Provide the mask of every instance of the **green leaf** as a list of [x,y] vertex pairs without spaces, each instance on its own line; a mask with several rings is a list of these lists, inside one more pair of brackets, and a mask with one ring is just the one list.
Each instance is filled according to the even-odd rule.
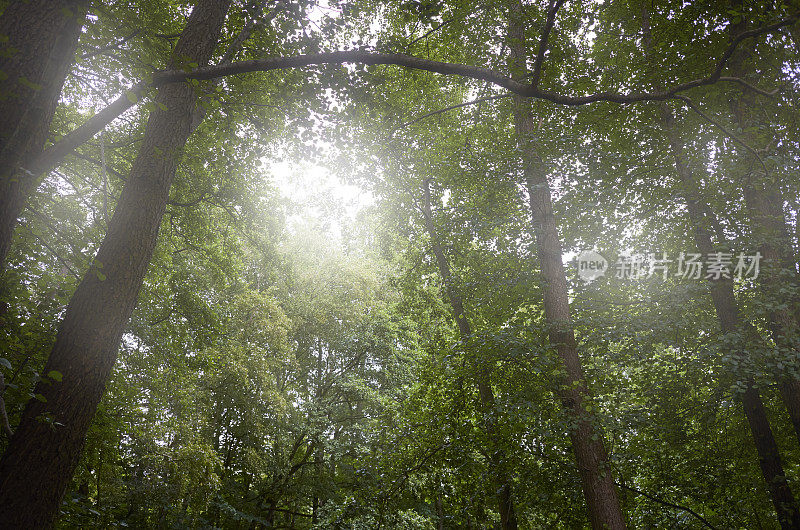
[[61,382],[63,377],[63,376],[60,371],[52,370],[51,371],[47,373],[48,377],[56,381]]

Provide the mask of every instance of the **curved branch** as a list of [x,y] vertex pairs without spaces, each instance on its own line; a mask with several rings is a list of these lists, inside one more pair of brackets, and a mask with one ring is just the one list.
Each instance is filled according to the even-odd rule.
[[[647,92],[620,93],[607,91],[583,96],[570,96],[539,89],[537,85],[518,82],[500,72],[482,67],[436,61],[402,54],[380,53],[361,50],[352,50],[245,61],[204,67],[189,71],[164,71],[154,74],[151,82],[141,81],[112,103],[50,147],[28,168],[23,168],[26,173],[37,178],[61,163],[64,157],[96,134],[117,117],[135,104],[148,88],[191,79],[208,80],[226,76],[255,72],[262,72],[327,64],[393,65],[447,75],[453,75],[487,82],[504,88],[523,97],[546,100],[560,105],[577,106],[598,102],[625,104],[646,101],[661,101],[673,98],[679,93],[695,88],[714,84],[720,80],[722,70],[735,49],[743,40],[763,34],[796,22],[800,16],[796,14],[776,23],[745,32],[734,38],[710,76],[676,85],[670,89]],[[736,78],[725,78],[730,81]]]
[[669,89],[660,91],[623,93],[606,91],[584,96],[570,96],[543,90],[532,84],[518,82],[500,72],[482,67],[436,61],[403,54],[373,52],[362,50],[352,50],[245,61],[230,64],[204,67],[189,71],[168,71],[155,74],[153,81],[154,86],[191,79],[206,80],[224,76],[328,64],[393,65],[447,75],[454,75],[489,82],[524,97],[540,99],[567,106],[578,106],[601,101],[624,104],[645,101],[657,101],[669,99],[679,93],[695,88],[713,84],[720,80],[723,68],[738,45],[745,40],[777,29],[795,23],[800,16],[796,14],[773,24],[745,32],[735,37],[724,53],[712,74],[706,77],[679,84]]

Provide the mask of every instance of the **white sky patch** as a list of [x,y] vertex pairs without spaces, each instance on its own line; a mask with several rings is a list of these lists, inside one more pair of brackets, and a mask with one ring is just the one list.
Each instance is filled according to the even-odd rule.
[[344,227],[354,223],[359,213],[364,209],[375,204],[375,196],[355,185],[346,183],[328,168],[324,166],[307,162],[281,161],[270,163],[269,170],[274,184],[283,196],[295,205],[295,212],[286,220],[289,230],[305,224],[321,224],[333,238],[341,241]]
[[442,194],[442,198],[441,198],[443,206],[447,206],[450,198],[451,196],[451,191],[448,189],[444,189],[444,190]]

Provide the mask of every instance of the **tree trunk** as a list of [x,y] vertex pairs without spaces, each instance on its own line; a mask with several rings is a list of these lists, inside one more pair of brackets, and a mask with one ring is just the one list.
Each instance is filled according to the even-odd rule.
[[[502,528],[506,530],[516,530],[517,524],[510,479],[505,462],[505,455],[498,442],[494,422],[495,397],[490,381],[490,371],[483,362],[479,362],[476,384],[479,394],[480,402],[487,419],[485,426],[486,434],[490,444],[490,460],[498,489],[496,493]],[[422,208],[426,230],[431,240],[431,245],[440,273],[447,297],[463,343],[469,347],[471,336],[471,326],[464,310],[462,298],[453,281],[448,262],[436,234],[432,213],[429,180],[425,180],[423,187],[423,203]]]
[[49,133],[51,123],[65,79],[73,62],[81,30],[88,8],[88,0],[31,0],[27,2],[11,2],[0,17],[0,34],[9,38],[0,48],[0,114],[3,118],[0,124],[0,270],[3,266],[10,247],[15,223],[32,191],[31,178],[20,168],[25,168],[40,154]]
[[[189,132],[196,95],[189,84],[175,84],[161,88],[156,96],[157,108],[150,114],[142,147],[133,164],[105,238],[92,265],[70,301],[43,373],[56,370],[64,376],[60,383],[38,384],[36,391],[47,399],[44,403],[32,400],[27,404],[16,432],[0,462],[0,526],[7,528],[44,528],[53,525],[61,500],[79,459],[85,436],[114,363],[122,334],[132,312],[156,242],[161,219],[166,207],[170,185]],[[176,45],[170,63],[173,68],[190,61],[206,65],[216,45],[231,0],[198,0]]]
[[[759,457],[759,463],[781,526],[785,529],[800,527],[800,512],[786,479],[777,445],[759,392],[756,388],[752,377],[747,377],[746,389],[741,397],[744,410]],[[694,234],[695,244],[704,256],[714,252],[713,242],[707,227],[702,205],[692,177],[683,157],[681,146],[677,141],[671,122],[666,117],[663,125],[669,136],[677,171],[682,184]],[[754,328],[741,324],[738,306],[734,294],[732,281],[728,279],[710,280],[711,295],[723,334],[743,334],[742,342],[748,341],[760,342],[760,337]],[[663,105],[664,114],[671,116],[667,107]],[[745,361],[745,356],[738,352],[732,352]]]
[[[551,345],[555,347],[567,375],[560,383],[557,392],[563,406],[574,422],[570,436],[592,527],[599,529],[624,529],[626,524],[602,439],[602,433],[595,423],[593,415],[585,409],[588,395],[570,316],[567,281],[562,259],[561,245],[544,164],[537,152],[534,121],[528,102],[519,96],[514,96],[514,120],[533,220],[533,228],[543,281],[545,319]],[[509,35],[513,76],[520,78],[527,74],[527,53],[523,26],[524,16],[522,3],[515,3],[516,8],[509,20]]]
[[[744,411],[758,455],[761,471],[782,528],[787,529],[800,527],[800,513],[785,476],[778,447],[772,431],[762,399],[751,377],[747,377],[745,391],[741,397]],[[703,203],[700,191],[685,158],[683,144],[676,129],[672,112],[666,103],[660,103],[661,125],[667,138],[687,207],[695,245],[704,256],[715,252],[712,236],[712,228],[718,224],[708,204]],[[711,296],[723,334],[741,334],[743,344],[746,340],[761,343],[760,335],[755,329],[741,322],[738,305],[734,294],[733,283],[730,279],[709,280]],[[645,52],[653,65],[652,53],[654,48],[650,28],[650,13],[646,2],[642,2],[642,29]],[[734,350],[733,354],[745,361],[739,364],[746,364],[746,355]]]
[[[742,155],[743,167],[753,166],[742,185],[745,205],[749,215],[751,229],[762,257],[759,283],[765,295],[780,302],[786,302],[789,309],[778,309],[770,311],[768,316],[770,333],[776,346],[793,358],[797,355],[800,337],[800,316],[797,312],[798,301],[796,295],[793,300],[779,294],[787,282],[798,286],[800,279],[797,272],[790,231],[785,218],[780,187],[769,181],[759,164],[748,151]],[[777,373],[779,392],[791,419],[799,443],[800,441],[800,383],[790,371],[786,370],[782,373]],[[728,101],[736,125],[743,131],[742,135],[751,147],[759,149],[754,136],[746,132],[756,121],[751,115],[757,107],[753,92],[745,91]],[[751,46],[739,47],[728,62],[731,75],[746,79],[748,72],[745,63],[752,50]],[[746,20],[731,25],[730,34],[736,35],[748,29]],[[790,366],[793,362],[787,361],[785,365]]]
[[[612,476],[601,432],[595,424],[593,415],[586,410],[588,392],[586,386],[569,313],[568,292],[566,276],[562,260],[561,246],[552,205],[549,184],[540,163],[525,145],[525,140],[521,139],[523,154],[526,160],[525,177],[533,219],[537,250],[543,281],[545,319],[549,332],[550,343],[555,347],[566,373],[566,378],[560,382],[558,394],[563,406],[575,423],[569,434],[581,478],[590,518],[593,528],[624,529],[626,525]],[[523,130],[533,125],[530,114],[523,122]]]

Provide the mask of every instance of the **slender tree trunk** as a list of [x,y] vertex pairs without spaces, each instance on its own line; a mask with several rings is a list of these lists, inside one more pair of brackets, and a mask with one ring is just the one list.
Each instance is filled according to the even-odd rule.
[[[490,381],[491,374],[485,363],[479,361],[476,383],[482,408],[487,418],[485,427],[490,446],[490,459],[498,488],[496,493],[501,521],[501,527],[505,530],[513,530],[517,528],[517,523],[510,478],[505,462],[505,453],[500,447],[493,417],[495,406],[495,397]],[[423,187],[423,212],[425,227],[431,240],[431,245],[442,279],[446,295],[451,307],[463,343],[469,346],[472,333],[470,324],[464,310],[461,294],[454,284],[447,259],[436,235],[432,213],[429,180],[425,180]]]
[[[780,292],[787,282],[800,288],[800,277],[797,272],[792,240],[784,213],[780,187],[771,182],[751,153],[742,153],[742,163],[752,167],[745,178],[742,187],[752,233],[758,245],[758,251],[763,255],[759,277],[760,286],[767,297],[786,303],[788,308],[771,310],[768,316],[770,333],[777,347],[794,359],[800,347],[800,318],[797,295],[789,299]],[[799,443],[800,441],[800,381],[788,370],[777,374],[779,392],[789,414]],[[750,146],[758,149],[757,139],[745,131],[757,121],[752,115],[757,107],[753,92],[745,91],[730,100],[729,105],[736,124],[743,132],[743,136]],[[728,65],[732,75],[746,79],[749,72],[745,64],[752,51],[751,45],[738,48],[730,60]],[[747,30],[747,21],[743,20],[737,24],[731,24],[731,34],[735,35]],[[793,364],[789,361],[784,363],[787,367]],[[800,366],[794,365],[795,369],[800,370]]]
[[[580,473],[592,528],[624,529],[626,525],[608,461],[608,456],[602,440],[602,433],[595,423],[593,415],[586,410],[588,394],[570,318],[566,274],[563,266],[560,240],[558,234],[549,187],[542,164],[530,150],[523,145],[523,155],[526,161],[525,176],[533,219],[537,250],[543,281],[545,320],[549,330],[549,342],[555,347],[566,373],[565,379],[561,381],[557,392],[564,408],[574,421],[574,427],[569,431],[575,457]],[[523,131],[533,124],[530,114],[523,123]]]
[[65,79],[73,62],[81,30],[88,8],[88,0],[31,0],[11,2],[0,17],[0,35],[9,37],[0,47],[0,115],[2,119],[0,123],[0,270],[3,266],[10,247],[15,223],[32,191],[28,174],[22,171],[42,151]]
[[[590,520],[594,529],[624,529],[626,524],[610,468],[601,430],[595,423],[593,415],[586,410],[588,394],[570,316],[567,281],[562,259],[561,245],[544,164],[537,151],[534,120],[528,102],[522,98],[514,96],[514,119],[533,221],[533,228],[543,281],[545,319],[549,332],[550,343],[555,347],[566,373],[557,390],[561,403],[574,422],[570,437],[581,480]],[[509,37],[512,56],[512,73],[518,78],[527,74],[527,53],[523,23],[523,5],[515,2],[516,8],[509,21]]]
[[[78,462],[86,433],[114,363],[122,334],[132,312],[156,242],[161,219],[165,210],[170,186],[184,145],[188,137],[196,95],[189,84],[174,84],[162,88],[156,97],[157,107],[149,117],[142,148],[133,164],[105,238],[92,265],[70,301],[43,373],[55,370],[64,375],[61,383],[39,384],[35,390],[47,399],[44,403],[32,400],[27,404],[16,432],[0,462],[0,528],[45,528],[51,526],[58,512],[60,501]],[[198,0],[172,55],[170,67],[178,67],[186,61],[207,64],[218,39],[231,0]]]
[[[746,389],[741,397],[744,411],[758,455],[761,470],[782,529],[798,528],[800,520],[797,504],[787,482],[777,445],[759,392],[751,376],[746,379]],[[708,205],[703,203],[700,190],[686,160],[682,141],[674,123],[674,117],[667,103],[660,103],[661,125],[667,138],[687,207],[695,245],[702,254],[709,255],[715,252],[711,228],[717,225],[717,221]],[[711,296],[723,334],[740,334],[742,344],[748,341],[760,343],[761,339],[756,329],[742,323],[732,281],[723,278],[709,281]],[[650,14],[647,0],[642,5],[642,28],[645,53],[651,62],[654,48],[650,26]],[[746,363],[746,356],[737,350],[732,353]]]
[[[746,389],[741,397],[744,410],[759,457],[759,463],[781,526],[785,529],[800,527],[800,512],[794,497],[788,485],[777,445],[759,392],[756,388],[752,377],[747,377]],[[670,143],[678,174],[683,188],[695,239],[695,243],[702,254],[707,255],[715,251],[704,213],[708,208],[701,204],[698,190],[682,154],[682,147],[677,139],[672,123],[670,110],[663,104],[665,116],[663,123],[665,130],[670,137]],[[750,326],[742,325],[737,302],[734,294],[732,281],[728,279],[710,281],[711,294],[722,332],[726,334],[742,334],[742,342],[761,342],[758,332]],[[735,354],[746,362],[745,356],[736,350]]]
[[437,516],[437,530],[444,530],[444,512],[441,500],[441,494],[438,492],[435,501],[435,508]]

